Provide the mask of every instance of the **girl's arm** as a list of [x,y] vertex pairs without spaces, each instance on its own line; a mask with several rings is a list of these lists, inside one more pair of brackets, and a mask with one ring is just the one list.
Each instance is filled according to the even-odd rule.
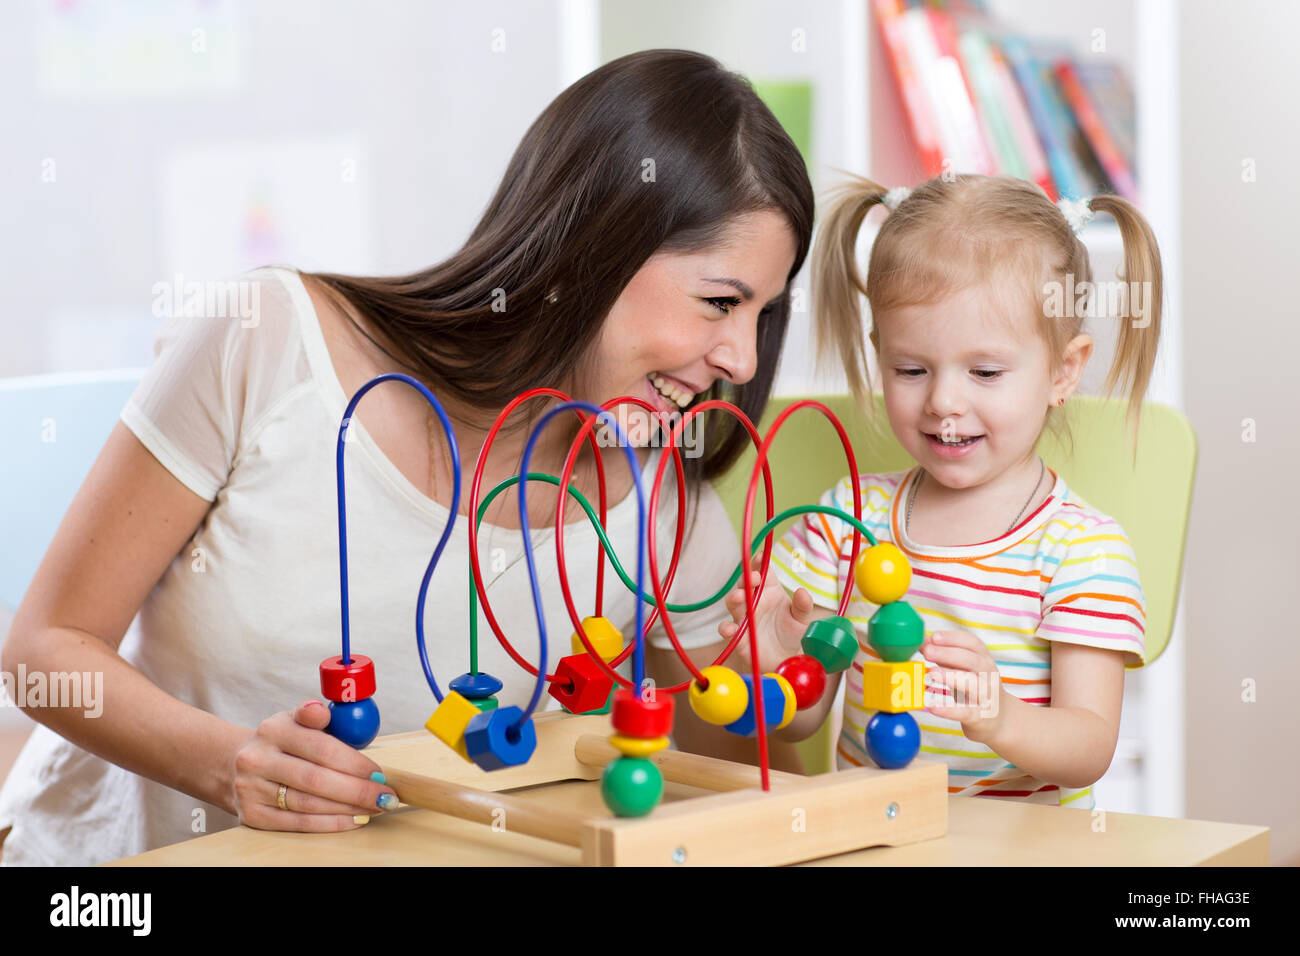
[[[379,767],[351,748],[283,713],[270,717],[255,731],[234,724],[178,700],[161,689],[117,653],[120,642],[146,596],[207,515],[211,504],[180,483],[119,421],[68,510],[21,603],[0,656],[0,667],[12,675],[22,663],[28,672],[102,674],[102,699],[89,716],[84,708],[24,707],[25,713],[90,753],[237,815],[250,825],[281,829],[337,829],[351,826],[358,807],[373,806],[383,788],[364,778]],[[302,785],[297,812],[283,814],[265,794],[256,797],[253,790],[264,789],[272,772],[288,786]],[[315,813],[340,814],[308,821],[298,818]],[[272,804],[266,814],[258,802]]]
[[1065,788],[1084,788],[1101,779],[1112,761],[1117,741],[1125,675],[1123,652],[1055,641],[1052,647],[1052,704],[1043,707],[1022,701],[1000,688],[998,715],[962,725],[967,738],[984,744],[1026,773]]

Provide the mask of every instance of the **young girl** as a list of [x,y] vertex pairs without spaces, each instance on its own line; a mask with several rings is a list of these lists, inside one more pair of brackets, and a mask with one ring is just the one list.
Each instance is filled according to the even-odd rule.
[[[949,792],[1086,808],[1095,806],[1091,785],[1108,769],[1116,745],[1125,667],[1144,664],[1144,601],[1134,554],[1121,525],[1083,501],[1034,451],[1045,425],[1056,425],[1093,348],[1079,309],[1058,308],[1062,293],[1092,279],[1087,252],[1075,233],[1098,211],[1118,221],[1125,253],[1125,289],[1131,291],[1105,388],[1127,382],[1130,414],[1134,424],[1151,374],[1160,326],[1161,277],[1157,246],[1151,229],[1131,204],[1115,195],[1054,205],[1033,185],[1008,177],[960,176],[895,191],[858,179],[827,214],[813,257],[819,352],[839,351],[855,398],[872,407],[858,295],[865,292],[874,322],[869,338],[876,354],[891,429],[918,465],[904,473],[859,475],[864,523],[879,540],[899,547],[913,567],[907,599],[923,618],[927,636],[916,657],[926,662],[925,710],[914,713],[921,730],[920,757],[949,765]],[[771,665],[796,652],[807,623],[835,612],[844,589],[851,586],[852,526],[827,515],[808,515],[780,540],[757,614],[761,663]],[[837,767],[875,766],[865,748],[865,727],[875,711],[863,706],[862,664],[879,658],[866,642],[866,624],[877,608],[856,592],[846,614],[859,629],[859,651],[848,675]],[[862,221],[877,203],[890,209],[874,243],[865,285],[855,264],[854,247]],[[820,726],[836,693],[836,674],[818,706],[802,713],[780,737],[799,740]],[[849,478],[823,494],[821,503],[854,512]],[[734,620],[718,628],[729,639],[746,611],[739,588],[727,600]]]

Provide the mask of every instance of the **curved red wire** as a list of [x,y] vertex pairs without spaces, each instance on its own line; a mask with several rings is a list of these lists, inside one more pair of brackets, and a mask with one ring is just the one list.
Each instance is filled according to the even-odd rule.
[[[675,652],[693,677],[664,691],[668,693],[679,693],[689,687],[693,681],[700,683],[703,689],[707,689],[709,683],[681,646],[665,606],[667,602],[666,589],[659,579],[655,543],[656,513],[665,464],[661,460],[650,497],[648,538],[649,570],[657,605],[661,608],[664,627]],[[755,427],[742,410],[730,403],[720,400],[708,400],[687,411],[673,429],[668,441],[675,447],[678,437],[692,418],[703,412],[718,409],[730,412],[746,429],[755,445],[761,447],[761,440]],[[754,469],[761,468],[765,481],[768,522],[775,515],[774,494],[769,466],[764,458]],[[747,615],[737,632],[713,663],[720,664],[732,654],[747,631],[751,614]],[[770,561],[772,543],[770,534],[764,548],[761,570],[761,581],[765,584]],[[747,533],[741,544],[743,576],[747,581],[750,558]],[[752,508],[752,495],[747,506]]]
[[[844,447],[850,468],[850,480],[853,488],[854,517],[861,521],[861,492],[855,456],[846,431],[833,413],[822,403],[809,399],[796,402],[788,407],[777,417],[762,443],[748,489],[743,517],[742,541],[748,544],[752,530],[752,508],[756,493],[759,465],[766,470],[768,450],[787,419],[795,412],[806,407],[816,408],[824,414],[836,430]],[[755,698],[755,717],[759,746],[762,787],[765,791],[770,789],[767,737],[760,669],[755,628],[749,632]],[[746,604],[746,623],[756,615],[756,600],[749,574],[744,574],[742,579]],[[861,532],[855,527],[849,567],[853,568],[857,559],[861,538]],[[841,599],[839,614],[845,613],[852,594],[852,570],[850,570],[850,583]],[[775,528],[766,537],[765,547],[769,549]]]
[[[490,606],[482,576],[477,547],[478,537],[477,516],[482,478],[491,445],[510,414],[522,403],[535,397],[550,396],[566,402],[573,400],[562,391],[544,387],[527,390],[508,404],[495,420],[479,453],[469,497],[469,520],[468,543],[473,580],[485,618],[499,642],[514,661],[530,675],[537,676],[537,670],[515,651],[505,636]],[[595,435],[593,431],[589,439],[596,458],[599,489],[599,511],[602,528],[606,522],[607,510],[604,467]],[[597,561],[597,607],[601,605],[600,594],[603,585],[603,561]],[[574,408],[575,412],[583,422],[595,418],[581,409]],[[516,492],[525,496],[527,483],[521,475]],[[598,556],[604,557],[598,540],[596,544]]]
[[[587,419],[571,445],[560,481],[558,492],[556,523],[556,551],[558,579],[565,605],[582,646],[602,670],[617,683],[632,688],[632,682],[618,674],[615,669],[623,663],[635,647],[636,637],[623,648],[618,655],[606,663],[590,644],[573,601],[567,575],[567,565],[563,549],[563,520],[568,497],[568,486],[583,437],[595,424],[595,417]],[[685,508],[679,505],[677,517],[677,530],[668,576],[670,588],[678,566],[685,530]],[[669,445],[676,467],[679,504],[685,500],[685,478],[679,450],[674,442]],[[648,402],[632,397],[620,397],[601,405],[606,411],[623,404],[637,404],[652,414],[656,411]],[[661,609],[658,603],[643,624],[642,641],[648,635]],[[647,512],[647,521],[653,522],[654,515],[653,506]],[[604,559],[603,552],[599,560],[603,571]],[[647,545],[653,547],[653,536]]]

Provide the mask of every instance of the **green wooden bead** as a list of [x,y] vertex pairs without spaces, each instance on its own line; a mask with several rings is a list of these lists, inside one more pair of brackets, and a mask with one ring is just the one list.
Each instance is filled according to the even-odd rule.
[[602,707],[590,712],[598,714],[608,714],[611,710],[614,694],[618,690],[621,685],[615,682],[611,688],[605,704]]
[[487,697],[469,701],[476,706],[480,712],[484,712],[498,708],[499,701],[493,696]]
[[618,817],[636,817],[648,815],[659,802],[662,797],[664,787],[662,774],[656,765],[650,760],[642,758],[618,757],[607,764],[602,775],[601,791],[605,804]]
[[921,617],[907,601],[896,601],[883,605],[870,619],[868,629],[868,643],[884,661],[892,662],[908,661],[924,642],[924,627]]
[[[584,713],[599,714],[608,714],[611,710],[614,694],[622,685],[614,683],[610,691],[605,704],[601,707]],[[562,705],[562,710],[566,713],[574,713],[570,709]]]
[[819,661],[828,673],[835,673],[848,669],[859,649],[855,630],[852,623],[842,616],[832,616],[812,622],[807,629],[801,643],[803,652]]

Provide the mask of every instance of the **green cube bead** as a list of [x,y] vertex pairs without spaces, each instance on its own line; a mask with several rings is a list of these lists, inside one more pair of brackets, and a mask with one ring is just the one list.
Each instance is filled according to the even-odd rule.
[[662,774],[659,769],[651,760],[621,756],[608,763],[602,775],[601,791],[606,805],[618,817],[636,817],[648,815],[659,802],[662,797],[664,787]]
[[828,673],[836,673],[847,669],[852,663],[859,649],[856,633],[852,623],[842,616],[833,616],[815,621],[808,627],[801,642],[803,652],[819,661]]
[[[601,707],[584,713],[599,714],[606,714],[610,712],[614,694],[622,685],[615,683],[611,688],[605,704]],[[562,705],[562,710],[566,713],[574,713],[568,707]]]
[[868,643],[885,662],[903,662],[909,660],[924,642],[924,627],[921,617],[907,601],[896,601],[884,605],[870,618],[868,629]]
[[496,709],[499,703],[496,697],[490,696],[485,698],[473,699],[470,701],[480,712],[484,712]]

